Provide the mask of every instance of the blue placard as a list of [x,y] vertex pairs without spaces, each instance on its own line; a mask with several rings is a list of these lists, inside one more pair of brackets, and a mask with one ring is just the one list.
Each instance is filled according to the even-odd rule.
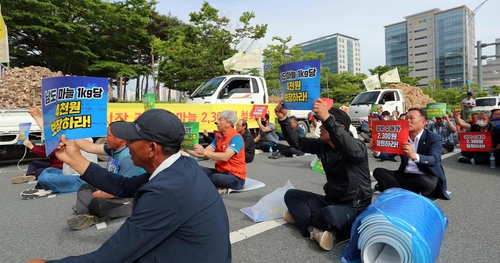
[[65,134],[67,138],[71,140],[83,138],[105,136],[107,132],[107,113],[108,91],[108,79],[104,78],[71,76],[61,76],[42,79],[42,108],[44,127],[43,126],[47,156],[56,148],[60,140],[60,135]]
[[118,174],[118,160],[117,160],[110,156],[108,156],[108,159],[106,165],[106,170],[113,173]]
[[279,67],[280,85],[283,93],[282,98],[284,102],[284,108],[294,110],[312,110],[313,108],[314,101],[320,97],[320,59],[316,60],[311,60],[292,63],[282,65]]
[[500,118],[495,118],[497,119],[492,119],[491,122],[492,126],[493,126],[500,129]]
[[28,139],[29,139],[29,134],[31,127],[31,122],[27,122],[29,123],[19,123],[19,139],[18,143],[19,145],[23,145],[25,140]]

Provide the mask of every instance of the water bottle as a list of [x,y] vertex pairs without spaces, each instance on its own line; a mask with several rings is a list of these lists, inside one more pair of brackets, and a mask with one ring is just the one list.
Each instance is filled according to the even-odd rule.
[[491,153],[490,158],[490,168],[496,168],[496,161],[494,155],[494,153]]
[[269,151],[269,156],[272,156],[273,152],[272,146],[270,146]]

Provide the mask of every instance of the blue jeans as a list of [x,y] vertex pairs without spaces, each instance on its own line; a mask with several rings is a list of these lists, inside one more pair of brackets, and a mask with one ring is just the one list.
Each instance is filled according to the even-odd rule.
[[259,149],[265,152],[269,152],[269,148],[272,147],[273,147],[273,151],[276,151],[276,144],[261,140],[256,143],[255,144],[255,148],[258,149]]
[[209,168],[201,166],[200,166],[207,175],[214,185],[219,188],[229,188],[237,190],[242,188],[244,186],[245,180],[242,179],[228,172],[224,173],[222,173],[218,172],[215,168]]
[[77,192],[81,185],[87,183],[81,179],[78,175],[64,175],[61,169],[53,168],[49,167],[44,170],[38,177],[38,183],[36,188],[48,189],[56,193]]

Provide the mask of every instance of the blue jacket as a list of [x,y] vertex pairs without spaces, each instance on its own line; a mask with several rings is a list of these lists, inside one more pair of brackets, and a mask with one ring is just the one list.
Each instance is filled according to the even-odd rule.
[[[446,179],[443,167],[441,158],[442,152],[442,140],[441,136],[434,133],[426,129],[425,128],[419,141],[418,147],[417,154],[419,154],[420,161],[417,165],[418,169],[422,172],[428,174],[433,175],[439,178],[438,186],[441,192],[442,196],[449,200],[450,198],[447,193]],[[401,159],[401,163],[397,171],[403,174],[408,163],[408,157],[405,155],[400,155]],[[378,158],[384,159],[386,160],[390,158],[388,153],[381,152]]]
[[134,208],[132,214],[113,236],[112,236],[96,251],[79,256],[68,257],[54,262],[136,262],[140,263],[159,262],[231,262],[231,247],[229,239],[229,224],[226,210],[223,202],[215,187],[194,159],[182,156],[169,167],[162,171],[149,181],[150,175],[146,174],[130,177],[124,177],[107,171],[96,164],[91,164],[80,178],[100,189],[116,196],[125,197],[134,197]]

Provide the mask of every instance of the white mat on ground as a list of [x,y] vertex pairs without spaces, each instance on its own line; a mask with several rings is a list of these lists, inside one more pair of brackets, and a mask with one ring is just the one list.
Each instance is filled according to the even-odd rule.
[[259,222],[274,219],[281,218],[283,213],[287,210],[286,205],[284,201],[284,196],[287,190],[294,188],[290,181],[287,181],[287,183],[285,186],[278,188],[271,193],[262,197],[254,206],[240,209],[241,213],[242,212],[255,222]]
[[252,190],[260,188],[265,186],[265,184],[263,182],[253,179],[247,177],[244,185],[241,189],[237,190],[233,189],[228,189],[228,194],[232,192],[243,192]]

